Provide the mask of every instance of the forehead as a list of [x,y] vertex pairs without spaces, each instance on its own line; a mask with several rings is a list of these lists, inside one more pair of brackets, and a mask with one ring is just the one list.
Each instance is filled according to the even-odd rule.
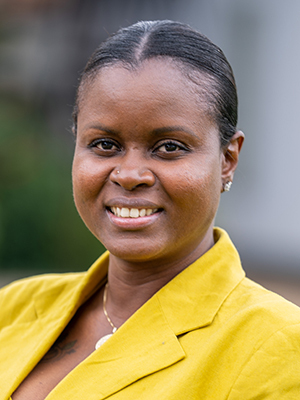
[[102,104],[104,101],[108,102],[113,100],[122,102],[122,98],[127,98],[134,94],[135,98],[141,102],[152,102],[156,100],[158,103],[175,100],[185,99],[190,101],[190,106],[194,105],[198,107],[198,111],[204,112],[211,115],[213,106],[213,89],[212,78],[203,73],[193,70],[182,63],[165,57],[161,58],[156,57],[152,59],[144,61],[136,67],[131,67],[119,63],[101,68],[95,73],[84,81],[79,91],[79,104],[80,108],[84,107],[87,103],[94,102],[96,97],[102,98]]

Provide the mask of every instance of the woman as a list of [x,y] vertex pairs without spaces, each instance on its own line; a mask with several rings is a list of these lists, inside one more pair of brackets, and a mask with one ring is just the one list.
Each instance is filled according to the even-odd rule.
[[81,77],[74,114],[74,128],[76,143],[73,167],[74,198],[78,212],[89,229],[110,251],[98,259],[87,273],[43,276],[15,283],[2,290],[1,295],[1,399],[25,400],[104,399],[300,399],[300,312],[297,307],[245,278],[237,252],[224,230],[213,228],[221,192],[230,190],[244,136],[237,129],[237,100],[235,84],[231,69],[223,53],[205,37],[185,25],[168,21],[139,23],[121,31],[107,40],[92,56]]

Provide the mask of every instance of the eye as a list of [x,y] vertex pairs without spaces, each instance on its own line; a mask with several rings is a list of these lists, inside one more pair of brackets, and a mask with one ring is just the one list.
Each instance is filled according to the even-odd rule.
[[185,146],[174,141],[168,141],[161,143],[155,148],[155,152],[158,153],[166,155],[175,155],[183,153],[183,152],[188,150]]
[[179,149],[179,146],[177,144],[170,142],[171,143],[166,143],[159,147],[159,149],[160,151],[173,152]]
[[120,146],[114,140],[108,139],[98,139],[94,141],[90,144],[90,145],[91,148],[95,148],[100,151],[108,153],[115,152],[120,150]]
[[97,148],[105,150],[111,150],[115,148],[116,147],[114,142],[111,142],[113,141],[102,139],[104,140],[99,141],[96,145]]

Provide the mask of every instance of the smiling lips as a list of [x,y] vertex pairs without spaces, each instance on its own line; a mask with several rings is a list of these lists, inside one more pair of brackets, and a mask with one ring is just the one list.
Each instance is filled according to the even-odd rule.
[[144,208],[139,209],[137,208],[131,208],[121,207],[123,208],[117,207],[110,207],[110,210],[115,216],[123,218],[137,218],[142,217],[149,216],[157,212],[158,211],[157,207],[156,209]]

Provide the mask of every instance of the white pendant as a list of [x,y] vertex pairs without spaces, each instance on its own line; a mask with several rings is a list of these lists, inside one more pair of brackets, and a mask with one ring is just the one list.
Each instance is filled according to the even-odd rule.
[[95,346],[95,348],[96,350],[106,342],[113,334],[113,333],[103,336],[100,340],[98,340]]

